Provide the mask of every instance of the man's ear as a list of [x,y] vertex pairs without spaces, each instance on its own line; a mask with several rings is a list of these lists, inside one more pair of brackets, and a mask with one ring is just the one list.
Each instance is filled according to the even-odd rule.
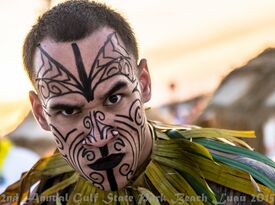
[[50,129],[50,128],[46,120],[45,115],[43,108],[43,107],[39,98],[35,92],[33,91],[29,91],[29,97],[31,104],[33,113],[36,119],[40,125],[43,129],[49,131]]
[[150,74],[148,68],[146,59],[141,59],[141,60],[138,66],[138,76],[141,88],[141,92],[142,98],[143,103],[144,103],[148,102],[151,98],[151,81]]

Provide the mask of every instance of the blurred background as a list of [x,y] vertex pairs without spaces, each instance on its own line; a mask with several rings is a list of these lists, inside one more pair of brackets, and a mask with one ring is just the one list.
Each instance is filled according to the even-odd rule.
[[[275,1],[267,0],[244,0],[240,1],[216,0],[173,0],[169,1],[159,0],[142,0],[136,1],[114,0],[103,1],[116,10],[122,13],[130,22],[136,34],[140,51],[140,58],[146,58],[148,62],[153,86],[153,96],[149,105],[148,116],[152,119],[163,120],[167,122],[181,124],[195,124],[207,127],[219,127],[243,130],[251,129],[256,131],[257,139],[249,142],[256,150],[265,154],[275,160],[275,51],[271,48],[275,46]],[[0,66],[2,73],[0,77],[0,193],[2,187],[14,180],[37,159],[50,153],[54,150],[54,140],[50,134],[42,131],[33,118],[28,100],[28,92],[31,88],[22,66],[21,50],[24,38],[39,15],[61,1],[55,0],[1,0],[0,5],[0,20],[1,24],[0,41],[2,48],[0,52]],[[10,180],[4,168],[10,166],[12,171]]]

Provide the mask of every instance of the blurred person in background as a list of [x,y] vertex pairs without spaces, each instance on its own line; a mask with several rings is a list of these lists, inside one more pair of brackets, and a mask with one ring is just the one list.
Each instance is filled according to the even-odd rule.
[[6,188],[9,185],[15,182],[20,178],[22,173],[28,171],[39,158],[37,154],[30,150],[20,147],[16,146],[7,138],[4,139],[0,139],[0,192],[3,192]]
[[22,173],[28,171],[39,158],[39,156],[33,151],[29,149],[19,146],[15,143],[11,137],[11,133],[24,121],[30,110],[30,106],[20,101],[6,102],[8,101],[0,101],[0,192],[3,192],[7,186],[17,181],[20,177]]
[[[12,185],[0,196],[0,200],[8,202],[8,196],[18,196],[17,201],[27,200],[27,204],[43,203],[70,204],[87,203],[112,204],[180,204],[184,202],[199,204],[240,204],[263,204],[274,203],[275,179],[274,162],[260,154],[252,151],[250,147],[237,137],[254,137],[253,132],[243,132],[213,129],[206,129],[193,126],[180,127],[147,120],[144,104],[151,99],[151,82],[146,59],[139,60],[137,45],[132,29],[121,15],[103,4],[84,1],[68,1],[53,8],[44,14],[33,27],[26,38],[23,51],[25,68],[36,90],[29,93],[34,115],[42,128],[51,132],[55,137],[58,150],[53,156],[42,159],[26,174],[20,179],[20,183]],[[31,191],[35,183],[35,189]]]

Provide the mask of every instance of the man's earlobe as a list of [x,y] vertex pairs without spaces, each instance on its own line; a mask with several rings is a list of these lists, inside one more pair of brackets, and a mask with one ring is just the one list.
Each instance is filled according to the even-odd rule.
[[50,129],[50,128],[46,120],[45,115],[43,108],[43,107],[39,98],[35,92],[33,91],[29,91],[29,97],[31,104],[32,107],[32,111],[36,119],[40,125],[43,129],[49,131]]
[[151,98],[151,80],[149,71],[146,59],[142,59],[139,64],[138,66],[139,72],[139,80],[141,88],[141,92],[143,103],[144,103],[148,102]]

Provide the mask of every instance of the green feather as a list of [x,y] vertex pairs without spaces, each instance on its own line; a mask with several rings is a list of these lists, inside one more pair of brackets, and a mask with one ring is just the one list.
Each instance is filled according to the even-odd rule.
[[273,182],[265,175],[261,172],[251,166],[245,164],[241,162],[237,161],[233,159],[228,159],[230,158],[225,157],[215,154],[213,154],[214,159],[215,159],[219,161],[229,165],[230,166],[246,171],[249,173],[256,179],[268,187],[270,187],[274,192],[275,190],[275,184],[273,180]]
[[221,142],[214,140],[199,138],[200,139],[195,139],[194,142],[196,142],[208,148],[215,150],[221,151],[227,153],[235,154],[257,160],[262,162],[270,166],[275,168],[275,162],[273,161],[269,158],[255,151],[251,151],[247,149],[240,147],[234,146]]

